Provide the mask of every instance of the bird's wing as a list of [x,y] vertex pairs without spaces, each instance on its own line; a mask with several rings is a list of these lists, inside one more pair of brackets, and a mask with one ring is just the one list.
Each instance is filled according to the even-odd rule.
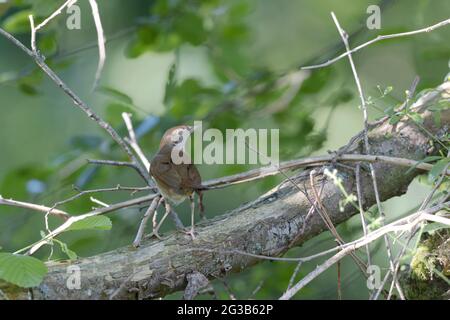
[[152,160],[150,168],[150,172],[153,177],[158,180],[158,183],[162,183],[167,187],[177,192],[178,191],[182,181],[182,179],[178,171],[179,170],[174,170],[175,165],[170,161],[170,156],[168,157],[164,155],[156,155]]
[[193,188],[197,188],[201,186],[201,177],[199,172],[196,166],[192,164],[190,164],[187,169],[189,178],[192,183]]

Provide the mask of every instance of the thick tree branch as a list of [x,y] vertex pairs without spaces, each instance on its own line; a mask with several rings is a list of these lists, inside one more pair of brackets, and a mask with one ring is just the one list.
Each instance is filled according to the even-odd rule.
[[[301,244],[325,230],[326,226],[320,216],[315,213],[305,219],[311,207],[312,191],[309,185],[307,172],[290,179],[299,184],[295,186],[287,180],[255,200],[198,226],[197,230],[199,234],[195,241],[180,233],[173,233],[164,240],[145,240],[137,251],[130,246],[73,262],[49,264],[49,272],[40,287],[32,289],[34,299],[106,299],[113,295],[118,299],[152,298],[160,297],[185,288],[189,274],[198,271],[210,279],[224,276],[231,272],[238,272],[261,261],[260,255],[278,257],[294,246]],[[431,138],[422,129],[426,130],[439,137],[448,133],[450,110],[441,112],[441,127],[436,127],[431,113],[424,108],[433,104],[445,94],[447,98],[450,93],[450,83],[446,82],[437,89],[426,94],[416,102],[415,109],[421,111],[424,119],[423,128],[416,126],[411,119],[405,118],[394,126],[383,122],[369,131],[369,142],[373,153],[383,155],[418,160],[432,154],[437,154],[439,145],[433,146]],[[420,171],[385,162],[375,162],[374,166],[378,173],[380,199],[385,200],[405,193],[410,182]],[[331,180],[323,179],[322,203],[334,225],[339,224],[360,211],[348,204],[341,213],[339,203],[343,195]],[[360,183],[363,205],[366,209],[376,203],[370,173],[360,172]],[[70,265],[77,265],[81,271],[81,290],[69,290],[65,284],[69,276],[66,269]],[[339,174],[348,193],[357,194],[354,171],[340,168]],[[0,288],[10,299],[27,298],[27,292],[8,284],[0,284]],[[363,136],[359,133],[344,149],[346,153],[361,153],[364,148]],[[305,191],[300,193],[298,187]]]

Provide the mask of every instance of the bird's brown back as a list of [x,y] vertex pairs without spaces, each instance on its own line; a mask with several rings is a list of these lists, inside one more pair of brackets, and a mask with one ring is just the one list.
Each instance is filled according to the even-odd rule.
[[172,150],[173,146],[166,145],[161,148],[151,161],[150,172],[152,176],[156,179],[159,186],[172,193],[180,195],[189,195],[201,188],[201,177],[198,170],[194,164],[174,164],[171,157]]

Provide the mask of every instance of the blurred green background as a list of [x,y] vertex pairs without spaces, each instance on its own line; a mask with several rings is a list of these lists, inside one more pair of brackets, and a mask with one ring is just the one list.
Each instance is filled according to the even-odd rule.
[[[107,43],[107,58],[98,89],[92,91],[97,64],[96,33],[88,1],[78,1],[81,11],[81,29],[67,30],[66,21],[69,16],[65,11],[38,35],[38,44],[47,61],[73,90],[122,134],[126,134],[120,115],[124,111],[131,112],[140,137],[140,142],[149,158],[156,150],[162,133],[173,125],[202,120],[211,128],[280,128],[281,161],[336,150],[362,128],[362,113],[348,62],[345,58],[332,66],[309,73],[299,72],[298,66],[322,62],[344,51],[330,13],[334,10],[343,28],[351,35],[350,44],[354,46],[382,34],[401,32],[429,26],[449,17],[450,2],[445,0],[349,1],[251,0],[222,0],[198,1],[164,0],[98,1]],[[74,106],[67,96],[33,66],[32,60],[4,39],[0,38],[0,193],[2,197],[51,205],[74,194],[73,185],[81,189],[114,186],[142,186],[142,182],[132,169],[87,166],[86,158],[125,160],[122,154],[99,127]],[[447,73],[450,54],[450,28],[445,27],[430,33],[381,42],[359,51],[354,57],[365,92],[376,101],[369,111],[372,119],[380,117],[384,108],[401,103],[416,74],[421,77],[418,91],[439,84]],[[266,262],[227,279],[228,290],[221,281],[212,282],[219,298],[228,299],[230,290],[237,298],[278,298],[286,288],[296,264],[285,262]],[[114,223],[111,231],[70,232],[59,237],[81,257],[131,244],[143,212],[134,208],[109,214]],[[45,229],[42,214],[1,206],[0,211],[0,247],[6,251],[15,251],[40,238],[40,231]],[[43,0],[21,0],[0,4],[0,24],[28,45],[30,37],[27,14],[31,12],[39,19],[53,12],[63,1]],[[281,178],[276,177],[253,183],[205,193],[206,215],[211,217],[253,199],[279,182]],[[389,220],[405,214],[424,198],[430,187],[416,180],[404,196],[383,203]],[[342,298],[368,299],[367,283],[350,258],[342,261]],[[297,295],[298,299],[337,299],[337,271],[334,266]],[[306,256],[331,247],[335,244],[331,235],[325,233],[290,252],[288,256]],[[250,166],[203,166],[199,168],[204,180],[247,170]],[[362,234],[359,217],[355,217],[337,228],[345,240],[354,239]],[[382,9],[380,31],[366,28],[367,6],[377,3]],[[86,212],[95,205],[86,197],[62,207],[74,214]],[[102,202],[113,203],[131,197],[126,191],[96,195]],[[377,243],[370,247],[378,265],[387,268],[384,245]],[[301,267],[299,276],[305,275],[320,263],[320,259]],[[186,224],[189,220],[187,203],[177,209]],[[66,259],[65,255],[56,247],[51,259]],[[44,260],[48,258],[50,250],[46,248],[37,255]],[[394,89],[384,97],[380,92],[389,87]],[[163,231],[174,229],[169,221]],[[179,298],[178,293],[167,298]],[[299,78],[307,78],[301,85]],[[51,220],[51,227],[59,222]]]

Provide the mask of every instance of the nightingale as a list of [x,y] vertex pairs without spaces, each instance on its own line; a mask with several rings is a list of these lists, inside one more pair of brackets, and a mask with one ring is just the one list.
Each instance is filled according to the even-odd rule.
[[[201,190],[202,184],[200,174],[196,166],[188,161],[180,163],[172,156],[178,152],[178,156],[183,156],[184,147],[189,136],[194,130],[193,126],[181,125],[169,129],[165,132],[160,142],[159,150],[150,162],[150,173],[154,179],[161,194],[164,198],[175,205],[180,204],[188,198],[190,200],[191,214],[191,226],[190,230],[185,232],[195,239],[195,232],[194,228],[195,222],[195,210],[194,193],[198,194],[200,212],[203,213],[202,194]],[[159,228],[163,221],[164,217],[155,229],[154,234],[156,235]]]

